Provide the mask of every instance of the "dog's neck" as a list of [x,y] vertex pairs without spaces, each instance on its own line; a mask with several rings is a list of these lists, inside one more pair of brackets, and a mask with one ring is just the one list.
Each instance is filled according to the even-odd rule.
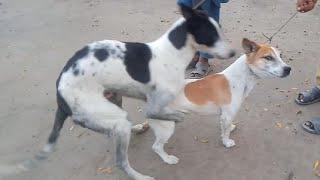
[[235,62],[222,72],[227,76],[227,77],[230,82],[230,86],[232,86],[236,87],[238,92],[242,92],[245,97],[249,94],[256,84],[256,82],[259,78],[251,69],[247,61],[247,56],[245,55],[240,56]]
[[[171,62],[169,63],[173,65],[175,64],[179,65],[182,69],[185,69],[190,62],[194,55],[196,51],[196,50],[193,45],[194,41],[190,34],[187,33],[186,26],[181,25],[185,22],[184,18],[180,18],[178,21],[173,24],[169,30],[158,39],[156,41],[149,43],[150,46],[154,52],[156,56],[164,56],[158,59],[162,61],[166,61]],[[172,42],[172,40],[179,41],[184,38],[185,35],[186,37],[182,47],[177,48]],[[171,36],[171,41],[169,37],[173,31],[177,31],[176,28],[177,28],[179,27],[181,32],[174,32],[178,34]]]

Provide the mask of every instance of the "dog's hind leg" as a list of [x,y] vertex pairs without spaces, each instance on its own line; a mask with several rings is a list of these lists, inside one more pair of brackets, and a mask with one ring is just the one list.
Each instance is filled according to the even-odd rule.
[[147,176],[141,174],[133,169],[130,165],[128,159],[128,149],[131,133],[131,124],[129,121],[125,120],[117,125],[115,132],[116,153],[116,162],[118,167],[124,171],[132,178],[136,180],[154,180],[154,178]]
[[[122,97],[120,93],[115,93],[107,91],[104,91],[103,96],[104,94],[104,97],[114,104],[120,107],[122,107]],[[133,133],[138,134],[144,133],[145,132],[149,129],[149,125],[147,121],[146,122],[134,125],[131,129]]]
[[127,153],[130,140],[131,130],[131,124],[127,117],[127,113],[117,105],[113,104],[100,94],[98,93],[82,95],[78,95],[78,101],[79,107],[76,109],[80,112],[75,113],[74,118],[76,122],[84,127],[103,134],[108,135],[112,130],[112,134],[115,136],[116,144],[116,163],[118,167],[130,176],[133,180],[153,180],[153,178],[148,176],[143,175],[136,171],[131,167],[129,162]]
[[178,158],[172,155],[169,155],[164,149],[164,145],[168,142],[169,138],[173,135],[175,127],[175,122],[166,121],[156,120],[150,120],[149,123],[150,126],[153,130],[156,137],[156,139],[152,147],[155,152],[161,157],[163,161],[169,164],[177,164],[179,160]]

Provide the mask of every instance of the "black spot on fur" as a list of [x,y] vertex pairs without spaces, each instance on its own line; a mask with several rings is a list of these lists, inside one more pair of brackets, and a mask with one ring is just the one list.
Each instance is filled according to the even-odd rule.
[[200,14],[193,16],[186,21],[187,27],[188,32],[189,32],[194,36],[195,40],[198,44],[202,44],[211,47],[212,45],[213,47],[215,43],[219,38],[219,36],[217,30],[213,24],[209,21],[208,16],[207,16],[203,14]]
[[186,24],[185,22],[180,25],[174,28],[169,34],[169,39],[174,46],[175,48],[180,49],[184,46],[185,46],[186,41],[187,37],[187,31]]
[[107,59],[109,55],[109,52],[105,49],[99,49],[95,50],[94,56],[100,61],[102,62],[103,61]]
[[126,69],[130,76],[135,80],[142,83],[148,83],[150,80],[149,61],[151,60],[152,54],[151,50],[150,49],[146,44],[140,43],[125,43],[126,51],[125,50],[124,64],[126,65]]
[[75,76],[79,75],[79,69],[73,69],[73,73]]
[[88,55],[89,50],[88,46],[85,46],[85,47],[75,53],[74,56],[71,57],[63,69],[63,72],[67,71],[71,66],[74,70],[76,68],[77,64],[77,62],[78,60],[83,58]]
[[210,21],[208,15],[202,11],[189,9],[189,8],[186,7],[181,9],[185,9],[184,15],[186,19],[186,21],[174,28],[169,34],[169,39],[174,46],[178,49],[182,48],[185,45],[187,36],[188,33],[192,35],[197,43],[203,45],[209,46],[210,47],[214,46],[215,42],[219,39],[219,35],[216,28],[215,27]]

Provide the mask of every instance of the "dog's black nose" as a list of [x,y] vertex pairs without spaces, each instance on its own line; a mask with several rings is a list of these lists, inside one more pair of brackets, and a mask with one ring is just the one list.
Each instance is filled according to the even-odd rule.
[[291,67],[287,66],[285,68],[284,66],[283,73],[283,77],[285,77],[289,75],[291,71]]
[[234,57],[236,54],[237,53],[233,50],[231,50],[231,52],[229,54],[229,58]]
[[284,66],[284,71],[286,74],[290,74],[291,68],[292,67],[287,66],[285,68]]

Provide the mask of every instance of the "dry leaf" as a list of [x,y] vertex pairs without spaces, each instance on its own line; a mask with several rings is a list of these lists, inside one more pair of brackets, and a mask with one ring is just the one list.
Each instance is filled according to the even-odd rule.
[[302,114],[302,111],[300,110],[296,112],[297,115]]
[[148,122],[147,121],[142,123],[141,123],[134,126],[132,129],[136,134],[141,134],[147,131],[150,127]]
[[277,128],[282,128],[283,127],[281,123],[279,122],[277,122],[276,125]]
[[98,168],[97,171],[98,173],[111,174],[112,172],[112,168],[108,167],[109,168]]
[[203,140],[202,138],[200,142],[203,143],[208,143],[210,141],[208,139],[204,138]]
[[319,160],[315,161],[313,166],[313,170],[316,170],[318,168],[319,164]]

